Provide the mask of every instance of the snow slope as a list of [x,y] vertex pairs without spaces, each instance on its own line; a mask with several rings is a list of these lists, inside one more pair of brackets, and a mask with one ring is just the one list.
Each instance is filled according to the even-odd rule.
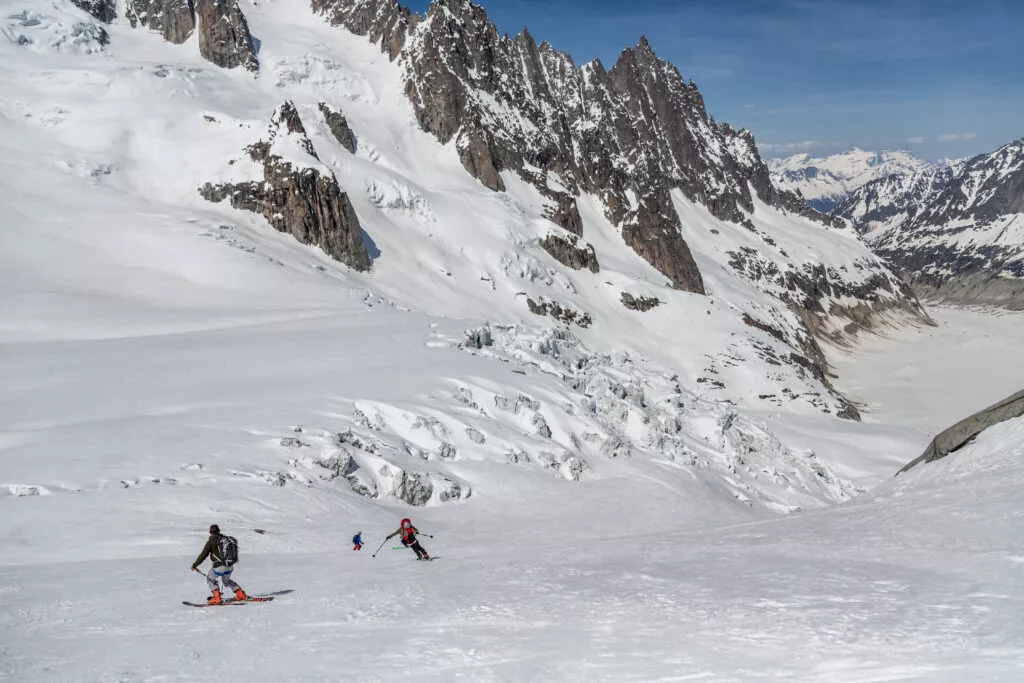
[[891,176],[907,177],[927,170],[931,165],[907,152],[899,150],[893,151],[872,152],[852,148],[844,152],[820,158],[803,153],[784,158],[771,159],[767,162],[772,173],[773,180],[780,188],[792,191],[799,191],[812,207],[828,213],[853,191],[871,181]]
[[[251,592],[292,591],[270,604],[205,610],[177,606],[177,599],[201,594],[201,580],[188,574],[186,538],[157,530],[154,539],[181,558],[102,560],[100,550],[64,562],[2,566],[0,674],[15,680],[395,680],[718,680],[887,681],[1019,680],[1024,654],[1020,487],[1024,420],[994,427],[954,457],[917,469],[854,504],[805,515],[703,530],[613,526],[603,519],[586,529],[548,522],[526,536],[506,532],[501,522],[462,515],[460,521],[430,516],[420,526],[436,535],[424,542],[438,560],[431,564],[413,563],[405,551],[386,550],[375,560],[336,541],[352,529],[327,515],[256,535],[238,527],[249,553],[236,576]],[[138,522],[128,518],[107,535],[125,536]],[[374,540],[391,527],[381,520],[367,533]]]

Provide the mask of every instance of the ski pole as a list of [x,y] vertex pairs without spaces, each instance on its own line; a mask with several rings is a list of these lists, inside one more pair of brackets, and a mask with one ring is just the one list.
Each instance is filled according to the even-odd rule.
[[375,559],[376,554],[382,549],[384,545],[389,539],[386,538],[382,543],[381,545],[372,555]]

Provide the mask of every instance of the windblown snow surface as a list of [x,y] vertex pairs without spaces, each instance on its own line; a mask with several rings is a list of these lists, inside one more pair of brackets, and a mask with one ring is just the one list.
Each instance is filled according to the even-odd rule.
[[[530,247],[546,229],[529,191],[508,177],[509,194],[490,194],[464,173],[454,153],[419,132],[392,65],[367,42],[329,27],[291,0],[244,7],[261,46],[261,76],[219,70],[198,58],[195,39],[179,47],[115,21],[109,46],[100,45],[87,17],[68,3],[0,3],[0,207],[0,681],[291,681],[1018,680],[1024,675],[1022,421],[997,426],[952,458],[891,479],[927,442],[926,414],[946,390],[971,407],[996,400],[1019,367],[978,360],[978,345],[943,343],[985,328],[991,357],[1012,359],[1020,320],[967,313],[873,342],[868,353],[836,352],[845,388],[870,409],[863,424],[838,419],[810,381],[759,359],[736,311],[779,309],[767,294],[726,273],[716,234],[742,245],[750,234],[681,201],[678,208],[708,233],[691,241],[713,296],[674,292],[614,234],[597,207],[582,205],[586,235],[603,259],[599,275],[556,270]],[[255,218],[201,201],[195,182],[230,173],[226,163],[263,132],[271,110],[289,96],[307,113],[325,91],[342,102],[360,141],[356,156],[320,152],[351,197],[380,258],[369,275],[356,275]],[[213,521],[240,540],[243,555],[235,577],[251,594],[280,594],[273,603],[206,609],[182,606],[207,596],[204,580],[188,570]],[[758,223],[795,254],[827,251],[837,265],[863,258],[853,236],[821,234],[760,206]],[[510,307],[518,291],[585,300],[599,332],[557,330]],[[893,357],[905,357],[924,378],[969,361],[976,370],[962,385],[883,381]],[[405,515],[414,518],[435,561],[421,564],[382,540]],[[615,328],[625,290],[660,297],[667,304]],[[711,365],[722,382],[714,391],[696,381]],[[368,544],[357,554],[346,541],[359,530]],[[794,401],[757,399],[792,387]]]

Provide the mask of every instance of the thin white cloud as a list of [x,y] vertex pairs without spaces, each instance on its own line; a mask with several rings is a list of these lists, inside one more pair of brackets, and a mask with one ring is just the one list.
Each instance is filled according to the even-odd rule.
[[907,139],[906,142],[907,144],[918,145],[925,143],[925,137],[918,137],[912,137]]
[[788,143],[762,143],[758,145],[760,151],[764,153],[785,154],[790,154],[806,152],[822,147],[824,143],[813,140],[806,140]]
[[749,102],[744,104],[744,108],[748,109],[752,109],[756,107],[756,103]]
[[938,137],[939,142],[969,141],[973,139],[978,135],[975,133],[961,133],[957,134],[943,134]]

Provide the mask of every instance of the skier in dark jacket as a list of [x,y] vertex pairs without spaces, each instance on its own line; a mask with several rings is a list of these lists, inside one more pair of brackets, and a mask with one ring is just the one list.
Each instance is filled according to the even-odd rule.
[[427,552],[422,548],[415,535],[421,533],[412,524],[410,519],[406,518],[401,521],[400,528],[388,536],[385,540],[388,540],[397,535],[401,535],[401,541],[403,545],[412,549],[415,553],[418,560],[429,560],[430,558]]
[[234,568],[226,564],[221,556],[221,534],[218,524],[212,524],[209,530],[210,535],[200,554],[192,565],[192,571],[198,571],[198,566],[209,557],[213,565],[206,577],[212,593],[207,602],[211,604],[222,604],[222,598],[218,578],[223,582],[225,589],[233,590],[236,600],[242,601],[247,599],[247,595],[238,584],[233,581],[231,577]]
[[358,551],[362,549],[363,542],[361,536],[361,530],[352,538],[352,542],[354,546],[353,550]]

